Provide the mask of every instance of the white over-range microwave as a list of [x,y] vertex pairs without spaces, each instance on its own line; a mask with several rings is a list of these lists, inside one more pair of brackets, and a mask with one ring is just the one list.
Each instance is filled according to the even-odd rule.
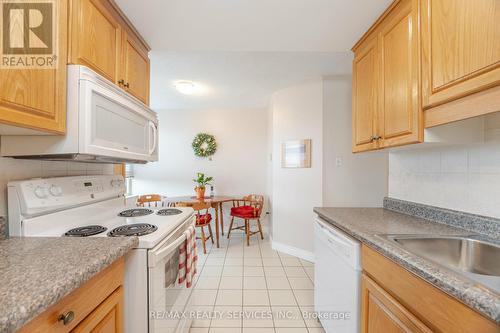
[[2,136],[1,156],[29,159],[60,160],[71,160],[83,162],[112,163],[145,163],[158,160],[158,121],[156,113],[140,101],[85,66],[77,65],[68,65],[67,90],[67,132],[64,136],[46,135],[34,136],[26,135]]

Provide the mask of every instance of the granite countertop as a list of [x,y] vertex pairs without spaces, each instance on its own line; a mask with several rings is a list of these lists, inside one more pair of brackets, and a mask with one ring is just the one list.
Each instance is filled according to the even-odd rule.
[[483,287],[461,275],[407,251],[387,240],[375,235],[380,234],[400,234],[471,235],[470,231],[381,208],[328,208],[315,208],[314,210],[321,218],[401,265],[408,270],[414,273],[446,293],[498,323],[500,323],[500,295]]
[[0,241],[0,333],[13,332],[73,291],[116,260],[138,245],[137,237],[117,238],[96,237],[92,238],[48,238],[28,237],[26,238],[11,238]]
[[5,239],[7,235],[7,225],[6,221],[4,217],[0,216],[0,240]]

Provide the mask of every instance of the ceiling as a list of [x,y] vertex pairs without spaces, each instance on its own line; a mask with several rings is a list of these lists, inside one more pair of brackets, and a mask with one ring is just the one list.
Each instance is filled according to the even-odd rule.
[[[151,55],[151,106],[155,109],[259,108],[267,105],[270,95],[275,91],[321,75],[340,74],[350,70],[350,48],[391,2],[391,0],[151,0],[144,1],[129,0],[115,0],[153,49]],[[205,89],[200,94],[188,96],[178,94],[172,83],[177,80],[192,80],[203,85]]]
[[[249,109],[262,108],[268,105],[270,95],[277,90],[300,83],[311,78],[318,78],[325,74],[344,74],[349,73],[351,64],[351,55],[347,53],[301,53],[283,52],[279,53],[271,52],[153,52],[151,56],[152,65],[151,82],[151,105],[154,110],[171,109]],[[201,88],[199,94],[191,95],[183,95],[176,91],[174,85],[175,79],[187,79],[195,81]]]

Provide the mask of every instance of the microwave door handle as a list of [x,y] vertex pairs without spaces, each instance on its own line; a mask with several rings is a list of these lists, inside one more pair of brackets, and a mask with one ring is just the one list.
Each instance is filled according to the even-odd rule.
[[149,155],[152,155],[154,152],[156,148],[157,144],[157,129],[154,122],[150,121],[149,123],[150,133],[154,134],[153,135],[153,142],[152,147],[150,144]]
[[183,233],[182,235],[169,245],[156,251],[149,251],[148,260],[148,266],[151,267],[155,267],[156,263],[171,253],[172,251],[173,250],[177,248],[186,240],[186,237]]

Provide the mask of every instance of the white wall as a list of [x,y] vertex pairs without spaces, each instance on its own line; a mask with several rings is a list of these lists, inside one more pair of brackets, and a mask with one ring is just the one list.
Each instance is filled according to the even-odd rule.
[[[313,250],[313,224],[314,218],[313,207],[322,205],[323,135],[323,90],[322,83],[320,79],[279,91],[272,96],[273,120],[273,172],[272,176],[273,190],[272,196],[273,242],[277,249],[284,250],[283,246],[288,247],[295,251],[304,252],[303,255],[307,257]],[[281,145],[285,140],[312,139],[312,161],[311,168],[286,169],[281,167]]]
[[[198,171],[214,177],[215,192],[219,195],[231,195],[242,196],[250,193],[267,194],[267,110],[201,110],[199,111],[159,111],[160,133],[160,139],[159,144],[160,154],[158,162],[134,166],[134,177],[132,190],[134,194],[157,193],[169,196],[194,195],[194,189],[195,185],[192,180]],[[214,135],[217,141],[218,150],[211,160],[200,158],[195,156],[191,146],[192,140],[198,132],[204,132]]]
[[[272,194],[273,244],[276,249],[307,258],[312,258],[313,246],[313,222],[315,217],[313,206],[326,206],[349,207],[362,206],[381,207],[387,191],[388,152],[379,152],[359,154],[353,154],[351,144],[351,75],[340,75],[326,77],[279,91],[273,95],[271,106],[273,114],[273,155]],[[281,144],[287,140],[312,138],[312,168],[298,169],[281,169]],[[337,165],[337,158],[341,159],[341,164]]]
[[7,216],[7,184],[9,181],[20,180],[39,177],[50,177],[67,176],[86,175],[109,174],[113,174],[113,166],[102,164],[91,164],[71,162],[58,162],[42,161],[20,160],[9,158],[0,158],[0,216]]
[[387,183],[388,155],[387,151],[352,154],[352,117],[351,106],[352,100],[351,75],[323,77],[323,106],[324,110],[323,123],[324,136],[323,155],[323,206],[346,207],[382,207],[383,199],[387,194]]

